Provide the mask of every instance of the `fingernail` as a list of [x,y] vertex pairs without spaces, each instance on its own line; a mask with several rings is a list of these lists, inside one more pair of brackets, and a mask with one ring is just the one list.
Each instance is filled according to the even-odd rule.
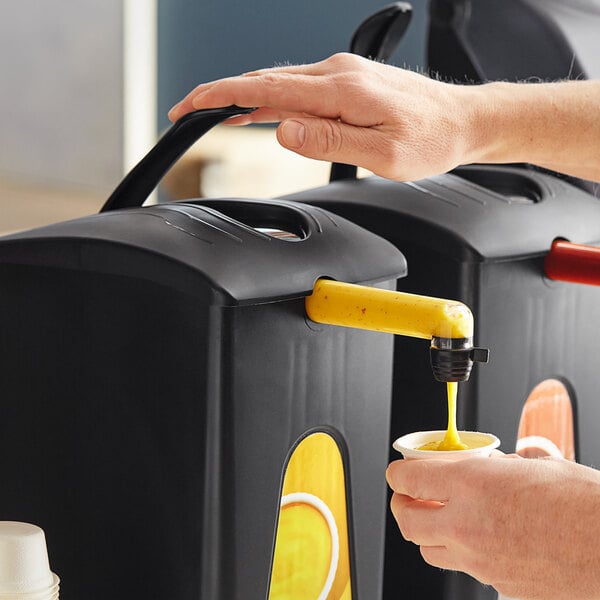
[[292,120],[285,120],[281,126],[281,137],[284,144],[285,145],[291,148],[299,148],[304,144],[306,136],[306,130],[304,124],[298,121]]

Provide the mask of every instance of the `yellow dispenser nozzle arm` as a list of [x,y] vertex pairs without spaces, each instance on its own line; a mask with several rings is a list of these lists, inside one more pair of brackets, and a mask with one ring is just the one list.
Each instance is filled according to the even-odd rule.
[[487,362],[488,350],[472,347],[474,324],[472,313],[466,305],[456,301],[386,290],[323,279],[319,279],[315,284],[312,295],[305,298],[306,311],[310,319],[320,323],[365,329],[431,340],[432,366],[435,378],[444,381],[456,381],[468,379],[473,360]]
[[372,330],[425,339],[436,337],[445,338],[471,338],[473,334],[473,317],[468,307],[460,302],[351,284],[323,279],[319,279],[315,284],[312,295],[306,298],[306,310],[309,317],[315,322]]

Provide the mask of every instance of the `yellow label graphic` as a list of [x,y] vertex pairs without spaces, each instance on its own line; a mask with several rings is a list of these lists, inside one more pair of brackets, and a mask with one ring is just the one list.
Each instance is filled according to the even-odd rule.
[[337,444],[331,436],[322,431],[305,437],[295,449],[289,461],[284,478],[269,596],[269,600],[351,600],[351,592],[345,482],[342,458]]

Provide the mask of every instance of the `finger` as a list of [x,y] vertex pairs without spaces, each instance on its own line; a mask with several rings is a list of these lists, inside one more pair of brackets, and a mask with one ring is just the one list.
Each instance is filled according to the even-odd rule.
[[[471,561],[465,562],[462,558],[462,552],[455,546],[451,547],[447,546],[420,546],[420,552],[424,560],[430,565],[447,570],[463,572],[478,580],[482,585],[493,585],[497,589],[496,581],[492,582],[488,576],[490,563],[489,557],[484,558],[483,560],[477,561],[478,565],[474,566]],[[510,594],[510,598],[517,598],[522,596]]]
[[311,74],[315,75],[324,73],[324,69],[319,69],[313,68],[317,65],[299,65],[297,66],[285,66],[268,68],[245,73],[238,76],[223,78],[200,84],[192,90],[180,101],[173,106],[168,112],[168,116],[171,121],[175,121],[188,112],[202,108],[215,108],[215,106],[195,106],[194,103],[195,98],[200,97],[206,92],[217,85],[236,85],[237,81],[243,78],[254,78],[264,76],[268,76],[271,74],[284,73],[292,75],[297,74]]
[[[356,78],[352,75],[356,72],[379,71],[386,66],[349,53],[339,53],[319,62],[301,65],[286,65],[258,70],[201,84],[196,87],[169,111],[169,118],[174,121],[193,109],[212,108],[234,104],[246,107],[259,107],[263,106],[282,107],[293,112],[303,112],[332,118],[336,111],[336,106],[348,96],[348,86],[341,90],[330,81],[336,76],[345,75],[352,85]],[[294,98],[304,100],[303,105],[291,106],[289,94],[293,97],[296,86],[300,86]],[[369,111],[360,110],[361,114],[366,115]],[[270,92],[263,88],[273,88]]]
[[284,120],[277,129],[277,138],[281,145],[306,157],[325,161],[359,165],[379,175],[391,178],[395,177],[394,169],[395,163],[389,158],[393,153],[394,138],[385,135],[375,128],[358,127],[333,119],[322,119],[311,117],[303,117]]
[[322,118],[337,119],[359,126],[369,127],[379,125],[383,120],[383,114],[386,109],[385,100],[376,95],[368,100],[368,110],[365,110],[365,95],[369,97],[367,92],[353,78],[343,75],[343,81],[337,81],[336,77],[320,77],[308,75],[295,75],[287,73],[271,73],[254,77],[241,77],[219,81],[190,95],[170,111],[169,118],[175,119],[192,110],[216,108],[235,104],[244,107],[264,107],[296,114],[302,113]]
[[233,117],[224,122],[226,124],[231,125],[235,125],[255,123],[277,123],[288,118],[297,117],[302,117],[307,116],[302,113],[293,113],[271,109],[267,107],[262,107],[249,114]]
[[424,560],[429,564],[436,567],[448,570],[459,570],[456,562],[453,557],[453,553],[449,551],[447,547],[443,546],[420,546],[420,552]]
[[194,92],[191,96],[191,104],[195,109],[220,107],[234,104],[245,107],[269,107],[294,112],[302,112],[322,117],[335,118],[339,117],[339,106],[342,99],[338,91],[330,86],[327,78],[281,72],[272,72],[255,77],[241,77],[222,80]]
[[272,73],[283,73],[313,75],[323,75],[331,72],[332,68],[328,66],[328,62],[325,60],[320,62],[301,64],[296,65],[290,64],[278,65],[271,67],[256,70],[244,73],[240,76],[245,77],[254,77]]
[[198,85],[184,96],[184,98],[174,105],[168,112],[168,118],[173,122],[177,120],[185,114],[194,110],[195,109],[192,103],[193,99],[198,95],[209,89],[213,86],[221,82],[239,79],[240,76],[232,76],[234,77],[223,78],[203,83]]
[[433,459],[425,460],[400,460],[392,462],[387,469],[386,476],[388,483],[394,492],[420,499],[434,500],[446,503],[450,496],[452,484],[452,473],[456,463],[449,461]]
[[363,68],[367,65],[371,68],[378,69],[380,64],[368,59],[357,55],[345,52],[339,52],[323,60],[312,63],[299,64],[295,65],[291,64],[284,64],[244,73],[242,76],[247,77],[259,76],[270,73],[284,72],[294,74],[319,75],[326,75],[334,72],[359,70]]
[[516,453],[505,454],[498,450],[496,450],[492,452],[492,457],[500,458],[515,459],[523,459],[523,457]]
[[447,541],[442,535],[443,529],[444,512],[445,505],[436,502],[417,500],[398,494],[393,494],[390,506],[391,510],[402,534],[405,539],[418,545],[435,546],[444,545]]

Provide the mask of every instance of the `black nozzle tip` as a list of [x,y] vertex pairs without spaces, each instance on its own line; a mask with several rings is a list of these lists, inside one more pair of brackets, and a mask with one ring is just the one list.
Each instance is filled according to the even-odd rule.
[[474,347],[470,345],[470,340],[442,340],[439,338],[433,338],[430,350],[430,359],[434,377],[437,381],[444,382],[454,382],[465,381],[469,379],[474,362],[488,362],[489,358],[489,350],[485,348]]

